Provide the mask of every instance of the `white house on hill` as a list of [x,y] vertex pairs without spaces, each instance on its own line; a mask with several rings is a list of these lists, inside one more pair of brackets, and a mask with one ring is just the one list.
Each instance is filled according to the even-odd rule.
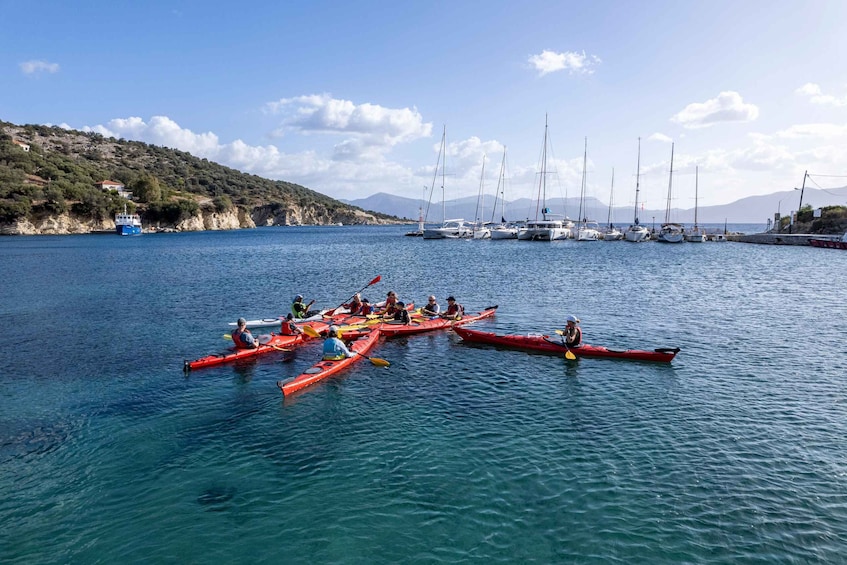
[[131,199],[132,193],[125,190],[125,186],[119,182],[108,180],[99,181],[95,186],[103,191],[107,191],[114,190],[121,196],[127,199]]

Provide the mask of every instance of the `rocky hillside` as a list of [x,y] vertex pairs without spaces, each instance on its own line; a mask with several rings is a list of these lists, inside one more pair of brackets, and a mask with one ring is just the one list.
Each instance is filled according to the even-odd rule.
[[296,184],[249,175],[176,150],[55,127],[37,126],[18,126],[0,121],[0,234],[83,233],[114,228],[114,214],[124,209],[141,214],[145,228],[183,230],[232,229],[274,225],[343,224],[377,224],[400,223],[398,218],[346,204]]

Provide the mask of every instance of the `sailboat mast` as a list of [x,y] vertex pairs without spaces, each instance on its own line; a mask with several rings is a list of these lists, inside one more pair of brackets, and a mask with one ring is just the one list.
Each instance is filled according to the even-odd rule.
[[638,212],[639,197],[640,185],[640,142],[641,140],[639,136],[638,141],[638,153],[637,164],[636,187],[635,207],[634,216],[634,225],[639,225]]
[[607,224],[610,229],[612,225],[611,218],[613,204],[614,192],[614,168],[612,169],[611,184],[610,195],[608,216],[607,219]]
[[670,223],[670,218],[672,195],[672,186],[673,164],[674,147],[674,143],[672,143],[672,148],[670,164],[669,179],[669,183],[667,201],[666,208],[665,223]]
[[492,210],[491,223],[494,223],[496,214],[497,200],[499,196],[501,203],[501,218],[504,221],[500,223],[505,223],[505,200],[504,202],[505,172],[506,146],[504,146],[503,154],[498,181],[497,190],[495,193],[495,201]]
[[446,225],[446,193],[445,189],[446,165],[446,124],[444,127],[442,139],[442,150],[444,154],[442,162],[442,226]]
[[546,221],[546,168],[548,130],[547,115],[545,115],[545,127],[543,144],[541,166],[541,175],[539,187],[539,191],[541,198],[537,204],[536,219],[538,219],[538,207],[542,205],[542,211],[543,217]]
[[580,201],[579,213],[578,220],[584,228],[585,224],[584,212],[583,208],[585,195],[586,183],[587,152],[587,137],[585,137],[584,146],[584,155],[582,175],[582,179]]
[[694,225],[695,233],[699,233],[698,230],[698,205],[699,171],[699,167],[695,165],[695,208]]

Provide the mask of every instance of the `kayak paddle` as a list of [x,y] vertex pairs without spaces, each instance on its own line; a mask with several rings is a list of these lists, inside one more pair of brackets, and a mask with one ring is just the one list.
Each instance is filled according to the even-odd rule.
[[558,329],[554,331],[558,335],[562,336],[563,338],[562,342],[566,349],[565,358],[569,360],[575,360],[576,356],[571,352],[566,343],[564,337],[565,335],[563,331]]
[[[360,293],[370,286],[377,283],[381,281],[381,275],[378,275],[358,291],[352,295],[348,300],[348,302],[354,298],[356,294]],[[330,317],[334,314],[336,310],[344,305],[344,301],[341,304],[331,310],[324,313],[324,317]]]
[[386,360],[381,358],[372,357],[364,355],[355,351],[352,352],[362,357],[369,360],[373,365],[383,367],[389,367],[391,363]]
[[304,326],[303,327],[303,332],[309,336],[313,338],[319,338],[321,337],[319,333],[312,326],[306,325]]

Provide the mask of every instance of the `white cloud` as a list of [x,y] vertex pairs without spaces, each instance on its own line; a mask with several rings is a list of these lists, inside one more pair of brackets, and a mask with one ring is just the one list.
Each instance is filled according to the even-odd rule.
[[335,159],[344,160],[366,156],[372,158],[399,144],[431,136],[432,124],[423,122],[421,114],[414,108],[393,109],[367,103],[357,105],[351,101],[335,99],[328,93],[287,98],[265,104],[264,111],[269,114],[281,116],[280,126],[274,132],[277,137],[294,131],[303,135],[320,134],[347,136],[335,147]]
[[646,139],[653,141],[658,141],[664,143],[669,143],[674,142],[672,138],[666,135],[659,132],[655,132]]
[[593,67],[602,62],[599,57],[593,56],[587,56],[584,51],[580,53],[574,52],[564,52],[560,53],[548,50],[543,50],[542,53],[530,56],[528,60],[529,64],[542,76],[554,72],[566,70],[571,74],[592,74],[594,71]]
[[840,98],[827,94],[823,94],[819,85],[814,83],[807,83],[796,90],[795,93],[809,97],[809,101],[813,104],[822,105],[829,105],[838,107],[847,106],[847,96]]
[[838,137],[847,135],[847,124],[841,124],[815,123],[813,124],[797,124],[776,133],[777,137],[789,139],[810,138],[827,138]]
[[27,75],[32,75],[46,73],[54,73],[58,72],[60,68],[59,64],[40,60],[31,60],[20,63],[19,66],[22,72]]
[[747,122],[757,119],[759,112],[758,107],[752,104],[744,103],[740,94],[733,91],[723,91],[715,98],[702,103],[691,103],[671,118],[672,122],[679,124],[688,129],[693,129],[709,127],[718,123],[731,122]]

